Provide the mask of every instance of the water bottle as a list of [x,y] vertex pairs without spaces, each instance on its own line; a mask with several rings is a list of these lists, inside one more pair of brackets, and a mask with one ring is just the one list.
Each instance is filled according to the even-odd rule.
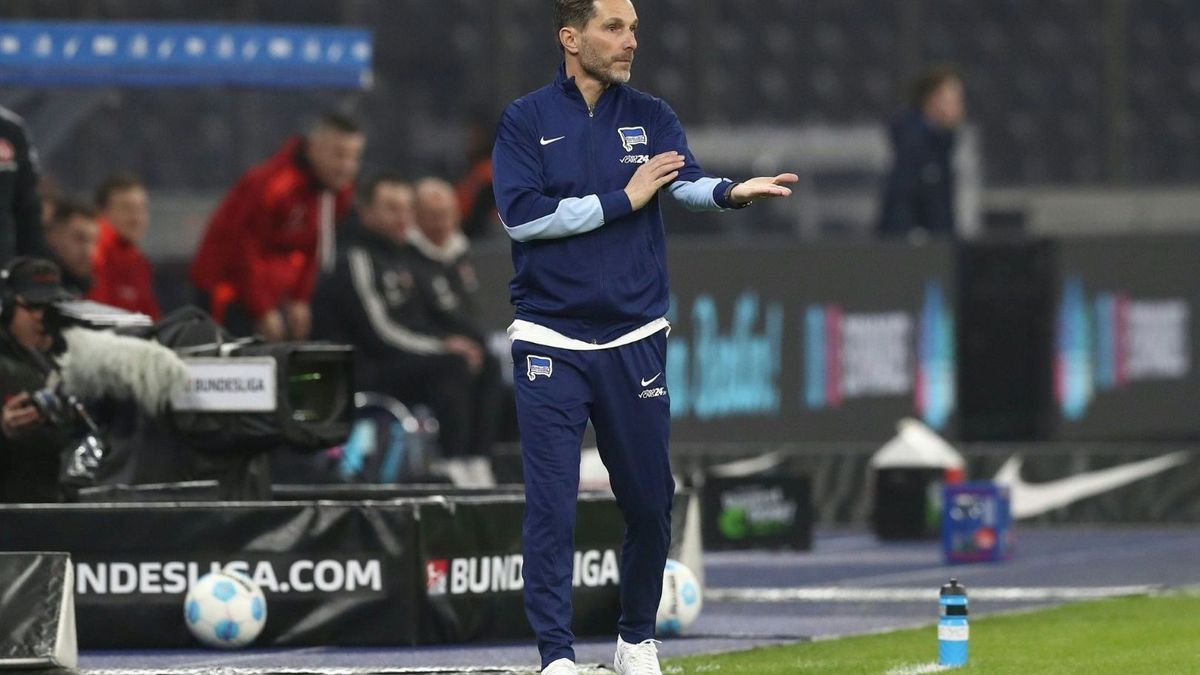
[[966,666],[968,656],[968,640],[969,636],[967,598],[966,589],[958,583],[957,579],[951,578],[948,583],[941,588],[939,601],[940,605],[940,612],[938,628],[938,652],[940,665],[950,667]]

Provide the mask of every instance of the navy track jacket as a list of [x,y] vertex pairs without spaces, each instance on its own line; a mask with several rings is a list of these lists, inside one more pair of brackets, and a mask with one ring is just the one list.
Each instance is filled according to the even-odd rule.
[[886,236],[905,236],[912,230],[923,229],[935,236],[953,237],[955,233],[954,199],[955,175],[952,159],[956,137],[954,132],[938,128],[927,121],[920,111],[912,111],[892,121],[889,129],[894,151],[893,165],[885,185],[879,232]]
[[663,222],[657,195],[641,210],[633,211],[624,189],[639,166],[660,153],[675,149],[683,155],[686,163],[667,190],[690,210],[719,210],[732,207],[724,200],[731,181],[707,176],[691,154],[679,118],[664,101],[623,85],[610,85],[590,112],[573,78],[561,66],[555,82],[512,102],[502,115],[493,152],[494,186],[498,210],[511,239],[515,274],[509,287],[517,318],[542,325],[574,339],[603,344],[668,313],[668,289]]

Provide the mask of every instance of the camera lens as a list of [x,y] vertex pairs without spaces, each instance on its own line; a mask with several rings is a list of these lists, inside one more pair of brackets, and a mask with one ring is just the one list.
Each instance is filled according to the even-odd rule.
[[30,392],[30,399],[33,405],[46,420],[53,424],[59,424],[62,417],[63,407],[61,398],[51,389],[46,388]]

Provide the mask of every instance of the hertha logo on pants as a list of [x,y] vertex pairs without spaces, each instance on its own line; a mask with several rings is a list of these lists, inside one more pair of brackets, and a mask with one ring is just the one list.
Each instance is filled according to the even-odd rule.
[[666,329],[624,346],[594,350],[568,350],[521,341],[513,342],[514,377],[526,489],[526,503],[523,527],[525,606],[545,663],[560,658],[574,658],[570,628],[573,546],[581,444],[588,419],[592,422],[599,451],[627,526],[620,565],[622,615],[618,627],[627,643],[653,638],[655,618],[670,539],[670,512],[674,486],[667,453],[670,421],[670,402],[665,373]]

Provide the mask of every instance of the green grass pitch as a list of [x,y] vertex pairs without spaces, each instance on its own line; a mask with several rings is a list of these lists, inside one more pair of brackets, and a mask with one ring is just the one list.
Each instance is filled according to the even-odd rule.
[[[1160,675],[1168,673],[1200,673],[1200,594],[1180,594],[1156,597],[1136,597],[1071,604],[1041,611],[1003,615],[971,620],[969,665],[953,671],[995,674],[1079,674]],[[902,674],[932,672],[937,660],[936,626],[924,628],[708,656],[671,659],[664,664],[666,673],[723,673],[770,674],[821,673]]]

